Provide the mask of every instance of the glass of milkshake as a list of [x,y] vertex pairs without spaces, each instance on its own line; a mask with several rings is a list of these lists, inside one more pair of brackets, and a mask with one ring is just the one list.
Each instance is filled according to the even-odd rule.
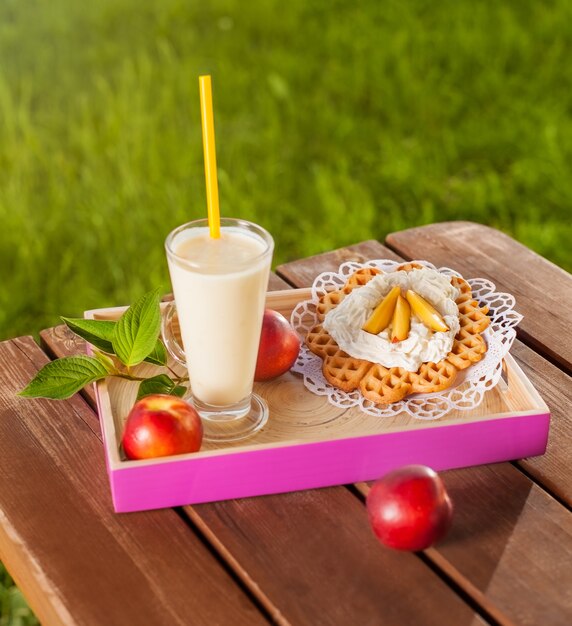
[[266,293],[274,243],[269,233],[258,225],[240,219],[220,218],[220,238],[210,238],[208,219],[197,220],[178,227],[168,235],[165,245],[192,393],[192,402],[203,420],[204,438],[208,441],[232,441],[242,439],[260,430],[268,418],[268,409],[264,400],[252,392],[264,310]]

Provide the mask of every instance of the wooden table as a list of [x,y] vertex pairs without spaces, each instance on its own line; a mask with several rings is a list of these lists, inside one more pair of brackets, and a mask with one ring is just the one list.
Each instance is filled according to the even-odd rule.
[[397,553],[379,545],[370,531],[364,510],[363,487],[348,486],[117,516],[112,508],[99,427],[90,392],[63,402],[18,399],[15,394],[48,359],[84,350],[62,326],[43,331],[41,348],[28,336],[0,343],[0,556],[44,624],[144,625],[167,624],[373,624],[518,624],[551,625],[572,623],[572,387],[569,380],[572,369],[572,276],[496,230],[472,223],[455,222],[412,229],[388,236],[385,246],[373,240],[278,267],[270,287],[309,286],[318,272],[337,268],[342,261],[374,258],[423,259],[457,269],[467,277],[486,277],[517,297],[517,308],[524,316],[512,353],[543,396],[553,412],[549,445],[545,456],[442,473],[457,509],[453,529],[441,544],[422,553]]

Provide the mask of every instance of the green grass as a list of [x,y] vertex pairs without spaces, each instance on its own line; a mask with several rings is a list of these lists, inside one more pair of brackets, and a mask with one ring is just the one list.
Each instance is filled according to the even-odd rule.
[[213,74],[222,214],[255,220],[268,228],[276,237],[276,263],[370,238],[383,239],[388,232],[435,221],[467,219],[497,226],[568,270],[572,270],[572,72],[572,4],[568,0],[487,2],[369,1],[354,3],[326,0],[215,0],[191,3],[184,0],[3,1],[0,10],[0,338],[34,332],[58,322],[58,315],[80,315],[84,309],[126,303],[157,285],[169,288],[162,241],[173,226],[205,214],[197,77],[201,73]]
[[38,626],[39,623],[28,606],[20,591],[14,584],[12,580],[0,562],[0,626]]
[[0,265],[0,337],[30,333],[57,322],[59,314],[78,315],[86,308],[125,303],[157,284],[169,288],[162,241],[172,226],[205,214],[197,76],[208,71],[213,74],[222,213],[256,220],[273,232],[277,241],[276,263],[421,224],[450,219],[469,219],[497,226],[567,269],[572,269],[570,209],[572,202],[572,74],[568,71],[572,45],[572,6],[567,0],[494,2],[365,2],[228,0],[194,4],[181,0],[102,0],[89,3],[55,0],[49,3],[9,1],[0,4]]

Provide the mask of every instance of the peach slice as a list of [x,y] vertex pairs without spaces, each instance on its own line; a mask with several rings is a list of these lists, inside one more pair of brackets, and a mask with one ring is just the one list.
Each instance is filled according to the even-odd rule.
[[401,291],[399,286],[394,286],[390,291],[378,305],[363,326],[362,329],[367,332],[377,335],[388,326],[393,316],[397,300]]
[[449,330],[448,326],[445,323],[443,318],[435,308],[421,296],[412,290],[408,290],[406,293],[406,297],[413,311],[422,322],[424,324],[431,330],[439,332],[445,332]]
[[391,338],[393,344],[404,340],[409,336],[410,325],[411,307],[407,300],[400,294],[397,299],[393,319]]

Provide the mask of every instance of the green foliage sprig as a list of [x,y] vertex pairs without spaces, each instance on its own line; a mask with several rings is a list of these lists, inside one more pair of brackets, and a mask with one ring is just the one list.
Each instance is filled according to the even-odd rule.
[[135,376],[132,371],[133,367],[143,362],[167,367],[167,352],[159,337],[161,322],[160,293],[157,289],[144,295],[125,311],[118,321],[61,318],[68,328],[93,346],[92,356],[77,356],[60,358],[45,365],[18,395],[29,398],[66,399],[90,383],[112,376],[140,383],[136,399],[155,393],[162,393],[182,397],[187,390],[183,383],[189,378],[179,376],[168,368],[172,376],[164,373],[147,378]]

